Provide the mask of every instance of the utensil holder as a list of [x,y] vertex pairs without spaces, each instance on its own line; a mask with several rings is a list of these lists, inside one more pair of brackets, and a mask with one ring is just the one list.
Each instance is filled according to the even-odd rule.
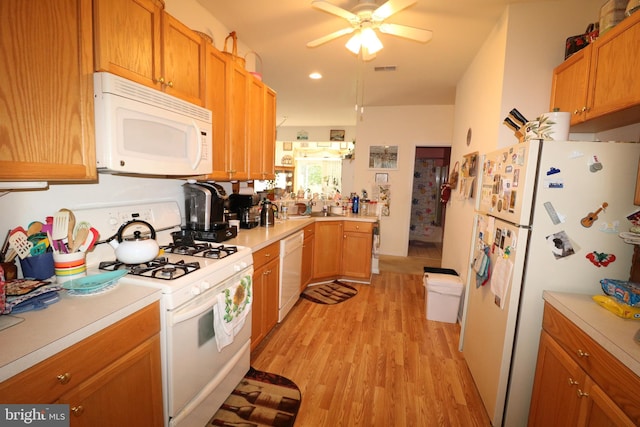
[[67,281],[87,276],[86,275],[86,257],[84,252],[76,252],[68,254],[58,253],[53,253],[54,269],[56,278],[58,283],[63,283]]
[[20,260],[21,270],[22,268],[22,274],[24,278],[32,278],[38,280],[47,280],[54,276],[54,267],[53,252],[46,252],[46,253],[34,256],[30,256]]

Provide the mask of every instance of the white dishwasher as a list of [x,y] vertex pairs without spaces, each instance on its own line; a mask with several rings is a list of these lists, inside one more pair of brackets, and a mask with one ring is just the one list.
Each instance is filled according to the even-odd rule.
[[298,299],[300,294],[301,278],[302,250],[304,238],[304,232],[300,231],[280,241],[280,259],[279,302],[279,318],[278,323],[282,321],[294,305]]

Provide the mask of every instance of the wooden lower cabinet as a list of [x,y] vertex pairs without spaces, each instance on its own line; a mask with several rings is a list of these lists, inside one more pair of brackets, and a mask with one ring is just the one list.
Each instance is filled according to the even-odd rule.
[[251,351],[260,343],[277,323],[278,319],[279,297],[279,247],[280,243],[276,242],[258,251],[253,254],[254,264],[253,287],[252,322]]
[[163,426],[163,418],[160,346],[160,324],[159,303],[154,303],[122,320],[1,383],[0,388],[0,403],[45,404],[49,403],[70,404],[70,426],[100,426],[129,425]]
[[372,249],[373,235],[373,223],[356,221],[345,221],[344,226],[342,263],[341,276],[347,278],[370,280],[371,274]]
[[528,426],[635,426],[640,424],[640,378],[622,364],[555,309],[546,303],[535,377]]
[[343,221],[319,221],[315,223],[314,259],[313,266],[313,279],[318,280],[335,278],[339,276],[341,272],[342,259],[343,231]]
[[315,233],[315,224],[310,224],[303,229],[304,235],[302,254],[301,279],[301,285],[300,292],[302,293],[310,282],[313,276],[314,251]]

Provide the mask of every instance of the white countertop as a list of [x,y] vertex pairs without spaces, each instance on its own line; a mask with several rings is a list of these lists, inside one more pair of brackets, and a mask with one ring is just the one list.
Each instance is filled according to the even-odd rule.
[[78,297],[68,296],[65,290],[60,291],[60,300],[43,310],[21,313],[14,316],[25,319],[20,323],[0,331],[0,341],[2,345],[0,352],[0,381],[3,381],[71,346],[160,299],[160,290],[148,287],[119,284],[114,289],[103,294]]
[[621,318],[610,312],[593,301],[590,295],[544,291],[543,299],[555,308],[595,341],[609,352],[637,375],[640,376],[640,343],[634,341],[634,336],[640,328],[640,321]]

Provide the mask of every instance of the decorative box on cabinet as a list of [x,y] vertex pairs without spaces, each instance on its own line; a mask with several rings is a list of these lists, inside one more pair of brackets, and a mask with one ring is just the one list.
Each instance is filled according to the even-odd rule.
[[0,384],[0,402],[22,404],[27,403],[36,404],[61,403],[70,405],[71,426],[122,425],[140,425],[163,426],[162,389],[159,334],[160,328],[159,303],[154,303],[13,377]]
[[278,319],[279,293],[279,261],[280,243],[276,242],[268,246],[255,252],[253,256],[254,265],[253,286],[252,323],[251,349],[253,350],[266,336],[277,323]]
[[540,344],[529,417],[529,426],[567,425],[588,426],[634,426],[640,423],[640,378],[549,304],[545,303]]
[[35,0],[26,2],[21,0],[3,0],[0,26],[3,30],[0,36],[0,48],[4,59],[0,61],[0,74],[2,78],[2,91],[0,106],[0,181],[93,181],[97,178],[93,111],[92,0]]

